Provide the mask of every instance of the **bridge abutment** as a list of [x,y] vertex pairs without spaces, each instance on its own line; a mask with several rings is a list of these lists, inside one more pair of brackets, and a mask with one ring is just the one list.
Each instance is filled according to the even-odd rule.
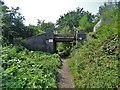
[[51,53],[55,53],[56,51],[56,41],[55,43],[54,39],[50,39],[46,40],[46,47],[47,51]]

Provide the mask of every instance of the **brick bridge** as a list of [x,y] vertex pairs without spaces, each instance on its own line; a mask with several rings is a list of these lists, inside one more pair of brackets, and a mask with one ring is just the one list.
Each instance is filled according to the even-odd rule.
[[27,49],[35,51],[42,51],[51,53],[55,53],[56,51],[56,43],[59,42],[73,42],[75,40],[82,41],[86,39],[86,33],[83,31],[81,30],[76,33],[77,34],[71,35],[65,35],[55,34],[52,32],[48,32],[35,36],[31,37],[26,39],[24,45]]

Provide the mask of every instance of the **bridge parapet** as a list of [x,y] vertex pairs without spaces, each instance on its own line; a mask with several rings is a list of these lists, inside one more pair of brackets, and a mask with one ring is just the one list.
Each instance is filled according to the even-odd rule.
[[52,32],[47,32],[43,34],[36,36],[31,37],[27,39],[26,40],[25,44],[24,44],[27,49],[35,51],[42,51],[46,52],[55,53],[56,51],[56,43],[59,42],[71,42],[75,40],[80,40],[81,41],[85,39],[86,37],[86,33],[83,31],[79,31],[77,34],[77,38],[76,35],[67,35],[55,34]]
[[73,35],[54,35],[54,38],[55,42],[71,42],[76,39],[75,38]]

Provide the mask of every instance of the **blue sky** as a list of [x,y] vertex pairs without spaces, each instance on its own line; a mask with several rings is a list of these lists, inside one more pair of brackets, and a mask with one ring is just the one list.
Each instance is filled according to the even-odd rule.
[[[27,25],[31,24],[36,25],[37,23],[37,19],[44,20],[47,22],[50,21],[54,23],[55,23],[58,18],[65,13],[67,13],[69,11],[74,10],[78,7],[82,8],[86,11],[88,11],[94,14],[96,14],[98,11],[100,5],[105,4],[103,3],[109,1],[107,0],[4,0],[5,4],[10,7],[12,6],[13,7],[20,7],[20,11],[25,18],[26,19],[25,24]],[[111,1],[113,0],[109,0]]]

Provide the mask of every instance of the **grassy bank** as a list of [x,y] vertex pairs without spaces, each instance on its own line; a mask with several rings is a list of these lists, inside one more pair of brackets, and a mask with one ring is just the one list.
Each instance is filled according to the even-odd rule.
[[115,88],[119,86],[118,70],[118,66],[119,62],[118,59],[120,56],[119,52],[118,51],[118,26],[117,21],[111,20],[111,22],[109,22],[109,24],[105,22],[103,22],[101,27],[100,27],[96,33],[97,39],[91,39],[86,42],[85,41],[83,45],[79,45],[79,48],[75,49],[71,54],[71,58],[68,59],[69,65],[70,70],[74,79],[75,87],[80,88]]

